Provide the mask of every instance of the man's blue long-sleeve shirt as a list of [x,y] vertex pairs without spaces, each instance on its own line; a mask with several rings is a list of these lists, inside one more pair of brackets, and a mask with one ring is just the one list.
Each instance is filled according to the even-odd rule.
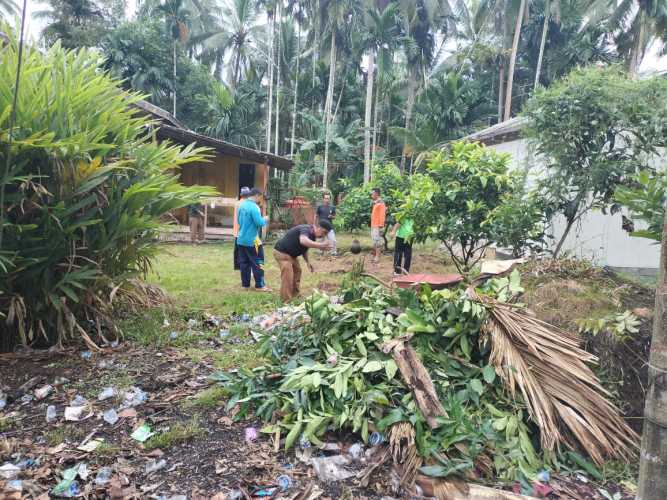
[[260,229],[266,225],[266,221],[261,215],[259,207],[255,201],[247,199],[239,206],[237,218],[239,226],[239,231],[237,239],[237,244],[243,246],[253,246],[254,242],[258,235]]

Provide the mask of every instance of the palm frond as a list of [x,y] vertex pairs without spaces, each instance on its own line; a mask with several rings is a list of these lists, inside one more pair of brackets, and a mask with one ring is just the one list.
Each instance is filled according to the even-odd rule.
[[552,450],[564,444],[571,448],[582,447],[597,465],[601,465],[606,457],[628,459],[635,455],[639,437],[625,422],[616,407],[608,401],[609,394],[602,386],[588,364],[596,362],[596,358],[579,347],[579,337],[541,321],[514,305],[503,303],[481,296],[470,290],[471,297],[487,307],[489,316],[483,327],[484,340],[489,340],[491,349],[490,361],[513,396],[520,390],[527,405],[531,417],[541,431],[541,440],[543,448]]

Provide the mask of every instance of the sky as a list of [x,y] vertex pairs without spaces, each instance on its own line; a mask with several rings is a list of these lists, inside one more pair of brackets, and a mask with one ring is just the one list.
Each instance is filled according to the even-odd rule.
[[[667,56],[659,56],[661,45],[660,43],[654,43],[650,48],[641,65],[639,71],[640,73],[658,71],[667,71]],[[42,22],[34,17],[34,13],[44,8],[45,4],[39,1],[28,0],[27,7],[28,13],[26,27],[28,36],[36,41],[43,26]],[[127,0],[127,12],[132,14],[135,10],[136,0]]]

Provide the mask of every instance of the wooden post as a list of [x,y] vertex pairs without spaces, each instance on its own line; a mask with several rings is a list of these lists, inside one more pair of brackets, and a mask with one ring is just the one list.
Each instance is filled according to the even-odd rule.
[[204,206],[204,217],[203,226],[204,240],[206,239],[207,221],[207,213],[208,203],[205,203]]
[[659,277],[656,290],[654,318],[648,374],[648,387],[646,394],[643,434],[641,446],[639,480],[637,500],[663,500],[667,491],[667,210],[666,212],[663,229],[659,270]]
[[[268,180],[269,176],[268,174],[269,170],[269,166],[266,162],[260,166],[264,167],[261,170],[261,176],[259,184],[265,196],[267,191],[268,185]],[[262,215],[264,216],[268,214],[268,206],[265,197],[262,204]],[[262,229],[262,239],[265,239],[268,232],[268,224]]]

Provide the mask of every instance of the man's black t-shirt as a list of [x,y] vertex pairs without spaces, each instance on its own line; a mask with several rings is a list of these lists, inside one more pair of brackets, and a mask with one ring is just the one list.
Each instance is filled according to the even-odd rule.
[[295,258],[302,255],[307,252],[308,248],[302,245],[299,240],[300,240],[301,235],[306,235],[311,240],[315,241],[316,237],[314,227],[310,225],[305,224],[292,227],[274,246],[275,250],[289,255]]
[[332,217],[335,216],[336,212],[335,207],[331,204],[327,205],[318,205],[316,212],[319,220],[325,220],[331,222]]

